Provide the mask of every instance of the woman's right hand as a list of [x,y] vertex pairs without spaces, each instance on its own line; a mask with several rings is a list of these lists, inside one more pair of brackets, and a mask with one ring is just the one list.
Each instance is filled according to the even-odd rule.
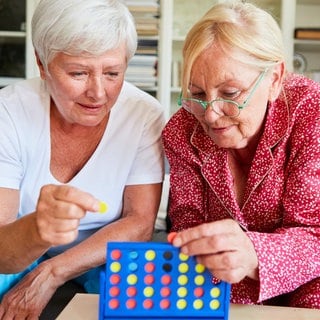
[[248,236],[241,228],[237,222],[231,219],[225,219],[217,221],[206,223],[184,230],[170,236],[168,239],[173,245],[180,248],[182,253],[192,256],[196,256],[197,261],[205,266],[213,273],[216,278],[232,283],[236,283],[240,281],[246,276],[255,280],[258,280],[258,258],[253,244]]
[[87,211],[98,212],[100,209],[100,201],[88,193],[82,191],[74,187],[66,185],[55,185],[54,184],[42,186],[36,209],[36,222],[38,233],[42,241],[46,242],[51,246],[63,245],[72,242],[77,238],[80,219],[84,217]]

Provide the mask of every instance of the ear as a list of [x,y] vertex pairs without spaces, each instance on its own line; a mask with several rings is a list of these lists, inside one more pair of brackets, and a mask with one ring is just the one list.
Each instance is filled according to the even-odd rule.
[[269,101],[273,101],[276,100],[280,93],[282,88],[282,84],[285,76],[285,64],[286,63],[282,62],[274,66],[271,71],[271,85],[269,93]]
[[37,52],[35,52],[36,60],[39,70],[40,74],[40,76],[44,81],[46,78],[46,72],[42,62],[41,61]]

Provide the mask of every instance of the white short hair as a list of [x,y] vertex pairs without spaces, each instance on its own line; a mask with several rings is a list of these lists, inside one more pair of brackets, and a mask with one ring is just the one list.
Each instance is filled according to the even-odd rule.
[[124,44],[126,49],[127,62],[131,59],[135,52],[137,47],[137,35],[134,21],[130,12],[124,3],[120,0],[41,0],[38,5],[34,13],[32,20],[32,39],[33,45],[41,61],[45,68],[57,52],[62,52],[73,55],[77,55],[85,53],[91,55],[100,55],[111,49],[115,49]]

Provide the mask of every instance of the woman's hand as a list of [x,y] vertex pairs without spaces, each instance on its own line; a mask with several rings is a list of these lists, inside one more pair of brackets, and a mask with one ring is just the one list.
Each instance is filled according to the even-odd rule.
[[253,279],[258,279],[258,259],[253,245],[251,241],[244,231],[240,227],[236,221],[228,219],[218,221],[204,224],[180,232],[175,235],[172,241],[173,245],[181,248],[181,252],[191,256],[196,256],[197,261],[207,267],[216,278],[231,283],[237,283],[247,276]]
[[41,190],[36,210],[36,222],[39,235],[42,240],[48,243],[52,246],[59,245],[63,245],[72,242],[77,238],[80,219],[84,217],[87,211],[91,211],[96,212],[100,210],[100,201],[98,200],[88,193],[67,185],[45,185]]
[[28,274],[14,287],[4,296],[0,306],[0,320],[7,320],[17,319],[21,320],[38,320],[41,313],[57,289],[61,284],[57,282],[52,273],[49,264],[45,262],[43,262],[35,269]]

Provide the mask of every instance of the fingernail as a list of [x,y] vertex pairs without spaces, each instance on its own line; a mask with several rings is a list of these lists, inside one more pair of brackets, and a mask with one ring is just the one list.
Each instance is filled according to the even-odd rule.
[[177,234],[177,232],[170,232],[167,236],[167,241],[171,244],[172,244],[174,239]]

